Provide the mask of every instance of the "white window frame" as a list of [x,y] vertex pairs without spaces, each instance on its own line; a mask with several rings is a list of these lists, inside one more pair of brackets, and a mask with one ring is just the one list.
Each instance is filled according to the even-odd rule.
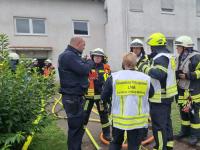
[[[40,18],[26,17],[14,17],[14,21],[15,31],[15,35],[34,35],[38,36],[36,35],[41,36],[47,36],[47,30],[46,19],[44,18]],[[16,20],[19,19],[28,19],[29,21],[29,27],[30,33],[18,33],[17,30],[17,25]],[[33,33],[33,20],[44,20],[45,29],[45,33]]]
[[175,15],[175,1],[173,1],[173,9],[167,8],[162,7],[162,0],[160,0],[161,4],[161,14],[164,14]]
[[[72,21],[73,35],[76,36],[89,37],[90,35],[90,25],[89,20],[77,20],[73,19]],[[74,33],[74,22],[82,22],[87,23],[88,33],[87,35],[77,34]]]

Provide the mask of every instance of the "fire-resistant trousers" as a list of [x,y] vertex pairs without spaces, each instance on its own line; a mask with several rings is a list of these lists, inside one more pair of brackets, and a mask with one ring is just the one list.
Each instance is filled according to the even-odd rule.
[[94,103],[96,104],[97,108],[100,118],[100,119],[102,126],[103,133],[105,136],[109,136],[110,134],[110,125],[108,117],[108,114],[109,116],[108,111],[107,104],[105,103],[101,103],[100,100],[98,100],[86,99],[86,101],[84,105],[84,125],[86,126],[89,120],[90,114],[93,107]]
[[169,103],[150,103],[150,114],[151,116],[153,133],[155,140],[156,145],[155,145],[154,149],[161,150],[168,150],[173,149],[173,134],[171,116],[171,102]]
[[194,103],[193,102],[192,107],[189,112],[186,112],[182,111],[182,110],[184,106],[180,104],[179,104],[181,119],[181,132],[186,135],[191,136],[196,136],[194,137],[200,138],[200,117],[199,115],[200,103]]
[[[128,146],[128,150],[139,150],[141,143],[144,138],[145,130],[145,128],[143,128],[139,129],[127,130],[127,136]],[[125,130],[123,130],[113,127],[112,129],[112,133],[113,139],[110,144],[109,149],[110,150],[121,150],[123,141],[124,141],[124,134]]]

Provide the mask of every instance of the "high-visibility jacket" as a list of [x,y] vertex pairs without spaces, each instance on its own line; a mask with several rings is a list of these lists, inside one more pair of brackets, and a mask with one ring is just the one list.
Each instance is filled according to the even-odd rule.
[[180,70],[187,75],[186,79],[179,79],[177,80],[179,92],[178,103],[181,104],[186,104],[188,100],[189,95],[191,95],[192,101],[196,103],[200,103],[200,53],[194,51],[188,55],[183,62],[179,63],[180,60],[178,58],[177,65],[178,63],[177,71]]
[[168,53],[158,53],[153,59],[153,61],[158,58],[162,56],[164,56],[168,58],[169,60],[168,68],[167,69],[161,66],[154,66],[153,62],[152,61],[151,67],[147,69],[147,71],[154,67],[158,67],[159,68],[167,73],[166,86],[165,88],[161,88],[161,84],[159,80],[152,78],[151,77],[151,82],[154,88],[154,92],[155,92],[153,97],[149,99],[151,103],[152,102],[157,103],[161,103],[161,99],[170,98],[178,94],[177,90],[176,77],[175,72],[176,66],[175,59],[172,54]]
[[53,73],[54,73],[54,67],[52,66],[45,66],[43,70],[43,74],[46,78],[47,77]]
[[148,100],[150,85],[150,77],[141,72],[130,70],[122,70],[112,74],[113,85],[112,100],[112,106],[111,115],[113,122],[113,126],[120,129],[125,130],[130,130],[139,128],[143,128],[148,126],[149,108],[149,104]]
[[[98,80],[101,73],[102,75],[103,73],[103,78],[104,82],[105,82],[110,74],[111,70],[110,71],[110,66],[107,64],[103,64],[103,70],[101,69],[96,69],[96,68],[91,70],[89,74],[89,85],[88,92],[86,96],[86,98],[95,99],[99,100],[100,98],[100,93],[96,94],[98,93],[95,93],[95,80]],[[102,89],[102,84],[100,88]]]

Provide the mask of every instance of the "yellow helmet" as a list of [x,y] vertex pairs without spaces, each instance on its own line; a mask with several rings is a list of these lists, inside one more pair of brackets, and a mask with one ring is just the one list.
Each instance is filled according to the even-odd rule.
[[166,38],[163,34],[158,32],[159,33],[154,33],[151,35],[149,37],[147,41],[147,44],[151,46],[162,46],[166,44]]

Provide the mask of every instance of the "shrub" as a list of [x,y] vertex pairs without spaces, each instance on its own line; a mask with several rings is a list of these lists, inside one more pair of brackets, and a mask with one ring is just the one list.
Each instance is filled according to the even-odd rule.
[[[23,58],[22,58],[17,66],[15,71],[12,70],[10,66],[10,61],[8,57],[8,37],[4,34],[0,34],[0,58],[1,56],[0,63],[0,148],[9,149],[18,149],[21,143],[27,136],[33,132],[39,131],[41,127],[45,125],[45,116],[47,116],[47,113],[45,109],[41,110],[46,107],[48,103],[47,103],[51,96],[55,94],[54,80],[54,76],[52,75],[47,78],[37,73],[36,69],[29,68],[31,61]],[[43,119],[37,124],[33,123],[35,119],[36,119],[38,115],[42,115]]]

